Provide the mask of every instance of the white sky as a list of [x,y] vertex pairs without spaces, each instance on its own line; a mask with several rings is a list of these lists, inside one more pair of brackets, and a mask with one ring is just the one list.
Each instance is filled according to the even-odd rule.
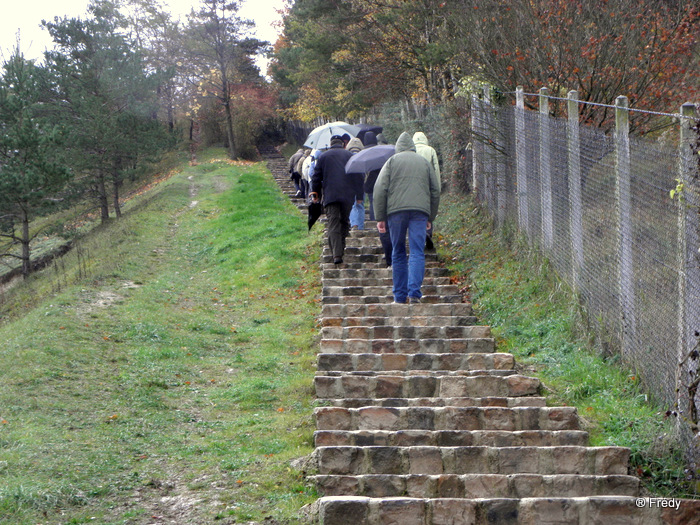
[[[51,46],[51,40],[47,32],[40,27],[42,20],[52,21],[55,16],[84,17],[89,0],[0,0],[0,59],[9,57],[16,44],[18,29],[20,34],[20,49],[27,59],[40,59],[45,49]],[[281,18],[275,10],[284,7],[284,0],[244,0],[239,14],[256,22],[256,37],[274,44],[278,35],[278,29],[272,25]],[[171,7],[171,12],[176,16],[182,16],[201,3],[197,0],[162,0]],[[266,65],[260,61],[261,72],[265,75]]]

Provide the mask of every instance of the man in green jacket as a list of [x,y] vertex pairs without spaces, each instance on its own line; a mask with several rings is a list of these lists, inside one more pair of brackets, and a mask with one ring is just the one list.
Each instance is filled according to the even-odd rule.
[[[437,215],[440,197],[440,185],[433,167],[422,157],[416,153],[414,143],[410,135],[404,131],[396,142],[396,152],[384,165],[378,176],[374,189],[374,203],[378,229],[381,234],[389,230],[392,246],[392,270],[394,302],[399,303],[419,303],[422,296],[421,290],[425,269],[425,257],[424,252],[427,230]],[[406,255],[406,238],[408,234],[410,256]]]

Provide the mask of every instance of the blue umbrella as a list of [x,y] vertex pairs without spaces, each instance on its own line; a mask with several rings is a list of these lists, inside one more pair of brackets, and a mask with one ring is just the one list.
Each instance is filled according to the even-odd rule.
[[346,164],[345,169],[346,173],[365,173],[376,170],[381,168],[384,164],[395,152],[395,145],[379,145],[364,149],[352,156]]

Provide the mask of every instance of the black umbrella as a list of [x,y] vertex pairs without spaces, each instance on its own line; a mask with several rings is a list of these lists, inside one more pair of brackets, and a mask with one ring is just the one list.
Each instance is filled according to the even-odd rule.
[[360,129],[356,136],[364,143],[364,137],[367,132],[371,131],[377,135],[383,131],[383,127],[381,126],[369,124],[359,124],[358,126]]
[[309,231],[318,219],[324,212],[323,204],[319,201],[309,203],[308,208],[308,227]]

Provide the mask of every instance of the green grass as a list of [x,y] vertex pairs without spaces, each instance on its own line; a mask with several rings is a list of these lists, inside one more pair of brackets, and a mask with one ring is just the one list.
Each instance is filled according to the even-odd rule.
[[308,235],[303,217],[279,191],[263,165],[227,163],[224,151],[212,150],[199,161],[132,201],[126,216],[88,234],[61,262],[5,293],[0,306],[0,444],[0,523],[149,523],[154,515],[182,523],[219,523],[262,521],[267,515],[284,523],[296,523],[300,508],[317,497],[289,462],[312,451],[313,366],[318,329],[314,318],[318,314],[320,229]]
[[655,495],[682,497],[697,497],[693,483],[685,479],[683,456],[672,422],[665,418],[665,410],[642,387],[636,374],[624,368],[615,357],[603,357],[587,332],[580,306],[573,292],[557,279],[550,266],[511,234],[504,239],[493,231],[490,221],[469,198],[444,194],[436,228],[440,252],[470,296],[482,321],[492,327],[499,351],[512,352],[526,373],[538,376],[545,384],[549,403],[575,406],[590,434],[592,445],[614,445],[630,447],[632,468],[641,478],[646,490]]

